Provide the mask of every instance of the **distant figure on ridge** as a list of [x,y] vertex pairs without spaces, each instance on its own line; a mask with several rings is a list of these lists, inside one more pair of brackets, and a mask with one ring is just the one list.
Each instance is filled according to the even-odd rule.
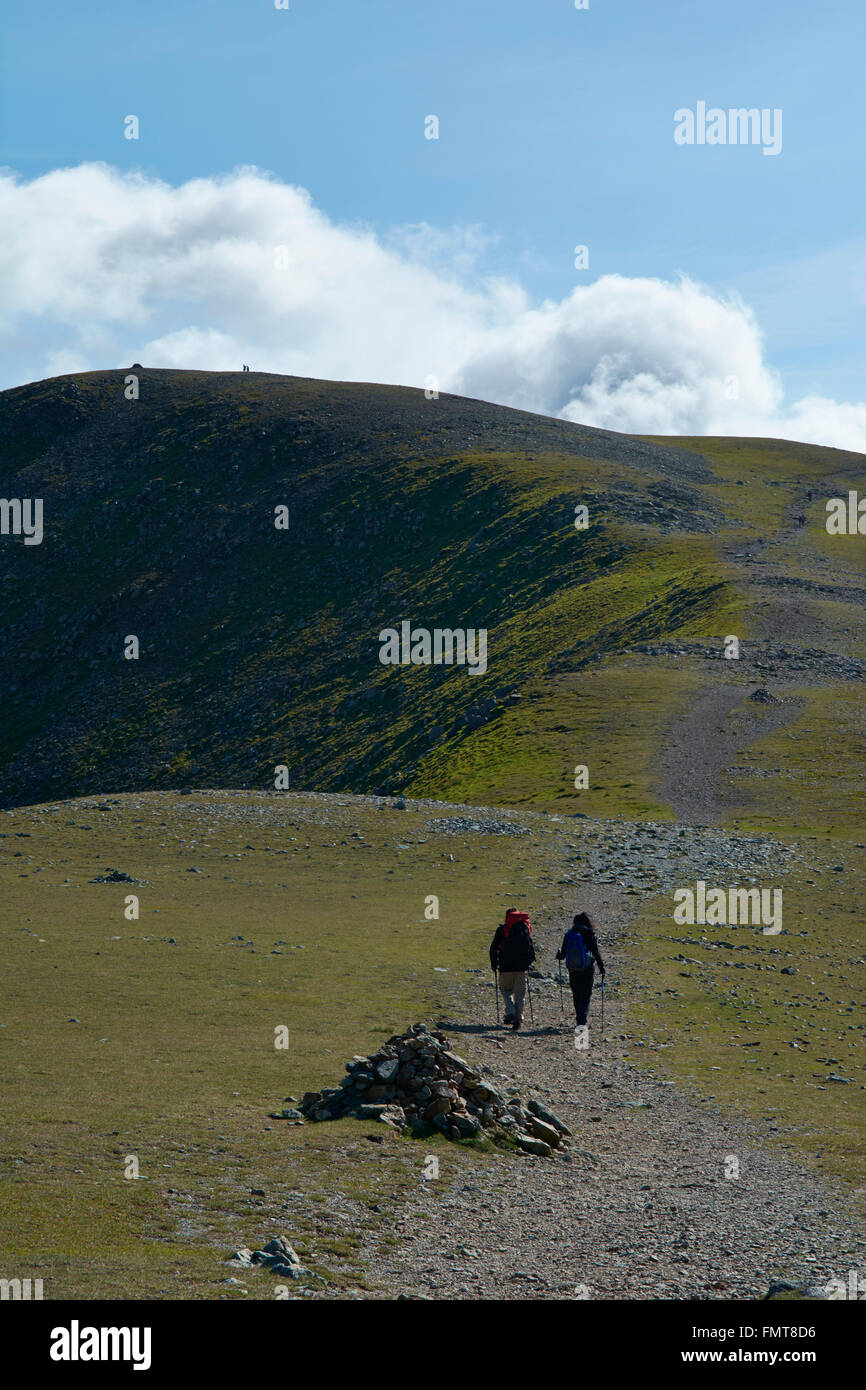
[[577,1026],[586,1025],[594,981],[594,961],[598,966],[603,980],[605,975],[605,969],[599,950],[594,924],[586,911],[574,915],[572,926],[566,933],[556,959],[566,962],[574,1002]]
[[499,926],[491,942],[489,950],[491,968],[497,975],[497,986],[503,996],[505,1003],[504,1023],[517,1031],[522,1023],[527,980],[526,972],[535,959],[535,951],[531,936],[531,927],[528,913],[511,908],[506,911],[504,923]]

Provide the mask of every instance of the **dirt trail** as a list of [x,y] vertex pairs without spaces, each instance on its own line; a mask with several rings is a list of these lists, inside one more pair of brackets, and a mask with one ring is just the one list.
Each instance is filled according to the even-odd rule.
[[[491,989],[478,984],[469,998],[461,1027],[448,1030],[453,1044],[492,1069],[541,1096],[574,1131],[570,1160],[495,1155],[471,1177],[438,1191],[420,1178],[416,1203],[393,1216],[390,1231],[399,1241],[376,1256],[375,1277],[388,1290],[436,1298],[759,1298],[778,1275],[819,1284],[863,1265],[865,1247],[842,1189],[821,1183],[779,1151],[764,1151],[745,1127],[734,1127],[713,1104],[689,1099],[633,1059],[639,1039],[626,1037],[623,1005],[609,991],[605,1006],[605,1040],[600,1039],[598,987],[590,1019],[590,1049],[575,1049],[567,989],[564,1017],[556,984],[534,982],[535,1022],[518,1035],[471,1021],[494,1011]],[[623,899],[586,889],[580,899],[602,922],[618,921],[621,938],[628,918]],[[608,934],[604,951],[610,979],[618,977],[617,938]],[[548,963],[559,943],[559,927],[538,932]],[[739,1162],[739,1178],[727,1178],[731,1156]]]
[[[750,637],[742,639],[738,659],[720,660],[720,652],[695,643],[678,644],[688,662],[703,657],[699,665],[711,673],[709,685],[671,730],[661,757],[659,793],[683,823],[695,825],[717,823],[734,805],[734,798],[721,785],[723,772],[750,743],[795,719],[801,705],[793,692],[805,685],[863,679],[862,663],[854,656],[853,629],[844,628],[846,650],[829,650],[816,599],[860,605],[863,594],[856,573],[834,565],[810,544],[808,534],[797,526],[797,516],[806,506],[805,495],[793,503],[783,528],[773,537],[738,546],[725,557],[737,563],[743,595],[752,604]],[[790,575],[790,551],[807,558],[811,578]],[[756,704],[749,697],[764,688],[777,703]]]
[[[761,707],[761,715],[748,697],[756,685],[725,681],[711,686],[694,703],[684,718],[671,729],[668,742],[661,757],[660,795],[673,809],[679,821],[686,824],[705,825],[719,821],[727,808],[725,796],[719,785],[722,773],[751,742],[783,726],[795,716],[799,706],[793,701]],[[728,718],[735,710],[739,714],[736,722]]]

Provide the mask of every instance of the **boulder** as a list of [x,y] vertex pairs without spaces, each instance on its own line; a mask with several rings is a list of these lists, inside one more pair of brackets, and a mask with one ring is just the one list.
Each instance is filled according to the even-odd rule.
[[448,1113],[451,1107],[451,1103],[448,1097],[437,1096],[432,1099],[423,1112],[425,1119],[432,1120],[438,1115]]
[[489,1102],[500,1102],[501,1098],[497,1090],[488,1083],[483,1081],[473,1085],[472,1090],[473,1096],[482,1104]]
[[382,1112],[379,1116],[380,1121],[387,1124],[396,1129],[402,1129],[406,1127],[407,1121],[405,1112],[401,1106],[393,1104],[389,1104]]
[[385,1060],[378,1062],[375,1068],[375,1074],[380,1081],[387,1083],[393,1081],[396,1076],[399,1069],[399,1061],[395,1058],[386,1058]]
[[269,1269],[273,1273],[283,1277],[298,1279],[308,1272],[302,1265],[296,1252],[284,1235],[271,1239],[261,1250],[251,1251],[245,1248],[236,1251],[230,1262],[239,1267],[257,1267]]
[[247,1248],[241,1248],[233,1253],[228,1262],[247,1268],[252,1267],[252,1258],[253,1252]]
[[570,1136],[571,1132],[567,1125],[550,1110],[535,1099],[531,1099],[528,1103],[528,1109],[537,1117],[545,1123],[553,1127],[562,1135]]
[[473,1137],[482,1131],[480,1123],[476,1117],[463,1113],[454,1113],[452,1117],[453,1124],[459,1132],[460,1136],[466,1138]]
[[551,1156],[552,1152],[552,1148],[547,1143],[540,1139],[535,1138],[522,1132],[517,1132],[515,1136],[518,1146],[523,1151],[545,1157]]
[[295,1250],[284,1236],[279,1236],[270,1240],[264,1247],[264,1252],[281,1259],[287,1264],[299,1266],[300,1260]]
[[560,1144],[561,1136],[557,1129],[530,1113],[527,1117],[526,1128],[531,1135],[538,1139],[543,1141],[551,1147],[556,1147]]

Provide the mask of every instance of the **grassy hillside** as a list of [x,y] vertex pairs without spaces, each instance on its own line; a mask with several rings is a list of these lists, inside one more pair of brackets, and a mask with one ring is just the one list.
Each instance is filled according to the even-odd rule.
[[[188,785],[271,786],[275,763],[290,764],[294,785],[372,792],[407,787],[433,752],[459,765],[476,729],[498,719],[510,698],[543,673],[574,669],[643,637],[723,629],[735,602],[711,542],[722,515],[695,480],[711,477],[699,458],[457,398],[427,402],[420,392],[272,377],[144,371],[139,401],[124,399],[122,374],[86,374],[3,393],[0,423],[7,495],[45,497],[45,540],[32,548],[6,537],[0,548],[4,694],[0,786],[8,804],[83,791]],[[476,679],[460,669],[384,668],[378,661],[378,632],[405,619],[427,626],[488,628],[489,673]],[[590,506],[590,530],[574,530],[574,506]],[[140,660],[122,659],[127,634],[140,638]],[[274,529],[274,508],[290,506],[290,530]],[[553,798],[559,788],[538,785],[532,796]]]
[[[658,740],[704,676],[674,655],[637,670],[627,653],[642,643],[698,640],[719,650],[723,635],[772,629],[777,591],[753,586],[741,553],[787,525],[807,478],[816,491],[808,530],[798,530],[777,558],[784,583],[811,574],[827,550],[818,498],[855,476],[858,460],[837,451],[750,441],[643,441],[452,397],[427,402],[421,391],[258,375],[143,370],[138,401],[124,399],[124,373],[90,373],[6,391],[0,402],[5,494],[45,498],[45,539],[36,547],[7,536],[0,541],[0,661],[5,699],[0,741],[0,795],[8,805],[82,793],[208,785],[270,787],[275,765],[288,764],[293,786],[361,792],[411,791],[639,814],[666,814],[655,785]],[[405,619],[420,627],[486,627],[490,661],[483,677],[457,667],[382,667],[377,633]],[[839,592],[801,593],[806,612],[840,649],[866,651],[861,605],[849,591],[862,575],[861,551],[844,540],[824,562]],[[573,766],[595,756],[589,808],[573,790]],[[138,661],[123,659],[124,639],[132,633],[141,641]],[[641,718],[623,722],[618,703],[635,697]],[[574,507],[589,506],[589,530],[574,529]],[[290,507],[289,530],[274,528],[274,508]]]

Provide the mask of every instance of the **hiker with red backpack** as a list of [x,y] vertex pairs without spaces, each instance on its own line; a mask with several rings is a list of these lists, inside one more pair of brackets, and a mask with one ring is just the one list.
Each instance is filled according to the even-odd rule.
[[577,1026],[584,1026],[587,1020],[594,981],[594,961],[598,964],[602,980],[604,982],[605,969],[599,950],[594,924],[586,911],[574,915],[572,926],[566,933],[556,959],[566,961],[575,1009]]
[[535,959],[535,951],[531,935],[531,926],[528,913],[511,908],[506,911],[504,923],[499,926],[492,940],[489,951],[491,968],[497,975],[497,987],[502,993],[505,1003],[504,1023],[515,1031],[521,1027],[527,983],[527,971]]

